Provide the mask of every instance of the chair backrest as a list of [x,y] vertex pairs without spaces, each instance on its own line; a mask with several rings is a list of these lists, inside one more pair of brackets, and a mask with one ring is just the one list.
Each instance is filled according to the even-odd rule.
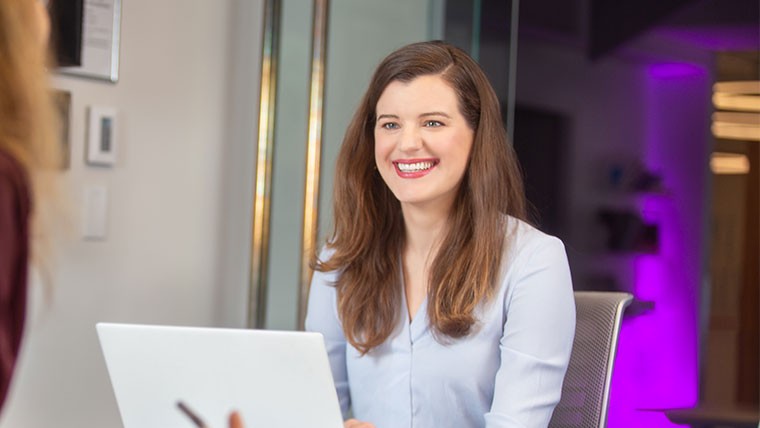
[[575,337],[569,365],[564,380],[561,399],[556,407],[552,418],[549,424],[549,428],[606,428],[610,385],[617,345],[617,340],[624,310],[633,299],[629,293],[609,292],[575,292],[576,312],[577,316]]

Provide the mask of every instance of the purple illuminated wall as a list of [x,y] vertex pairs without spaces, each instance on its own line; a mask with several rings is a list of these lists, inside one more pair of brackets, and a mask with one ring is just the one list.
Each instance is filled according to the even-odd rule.
[[649,169],[662,175],[668,195],[644,195],[637,202],[644,218],[660,225],[660,251],[654,255],[641,255],[635,261],[635,294],[638,299],[655,302],[654,310],[637,317],[625,319],[621,333],[611,393],[609,427],[674,427],[659,409],[695,406],[698,396],[699,300],[702,279],[703,247],[703,232],[706,219],[705,200],[707,193],[708,159],[711,143],[709,128],[711,75],[704,67],[683,63],[652,64],[643,71],[642,88],[646,95],[644,133],[645,137],[644,162]]

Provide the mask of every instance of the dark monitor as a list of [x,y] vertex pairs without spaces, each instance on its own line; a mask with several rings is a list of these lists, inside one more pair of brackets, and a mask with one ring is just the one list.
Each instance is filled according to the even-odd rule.
[[49,9],[51,21],[51,46],[55,53],[55,57],[58,66],[80,66],[81,62],[84,0],[50,0],[49,5]]

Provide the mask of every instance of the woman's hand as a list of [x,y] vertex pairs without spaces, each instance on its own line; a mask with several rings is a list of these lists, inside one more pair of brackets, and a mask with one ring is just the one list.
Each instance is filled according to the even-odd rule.
[[344,428],[376,428],[373,424],[366,422],[359,421],[355,419],[349,419],[345,421],[344,422]]
[[245,428],[243,422],[242,418],[238,412],[237,411],[233,411],[229,416],[229,428]]

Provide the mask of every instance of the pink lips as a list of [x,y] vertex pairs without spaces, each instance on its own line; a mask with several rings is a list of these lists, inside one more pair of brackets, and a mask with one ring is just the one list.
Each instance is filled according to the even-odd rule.
[[429,173],[438,165],[439,161],[436,159],[427,158],[429,159],[407,159],[394,161],[392,162],[398,175],[403,178],[417,178],[425,176]]

